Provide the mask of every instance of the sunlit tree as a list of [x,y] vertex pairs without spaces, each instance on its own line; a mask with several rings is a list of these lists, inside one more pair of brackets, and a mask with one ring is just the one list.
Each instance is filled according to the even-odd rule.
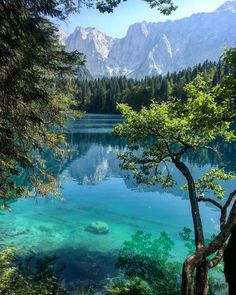
[[[185,178],[187,183],[186,188],[188,192],[194,228],[195,240],[195,252],[187,258],[183,265],[182,282],[182,295],[194,294],[203,295],[208,295],[208,270],[213,267],[221,260],[225,243],[230,235],[236,216],[236,189],[227,196],[220,182],[227,181],[236,177],[231,173],[226,173],[223,169],[213,168],[203,175],[201,179],[194,179],[189,167],[184,160],[184,156],[188,153],[206,149],[214,153],[218,154],[216,142],[220,137],[223,142],[231,142],[236,140],[235,128],[233,124],[236,117],[236,81],[235,77],[236,61],[236,48],[227,51],[223,59],[231,69],[230,73],[224,80],[223,84],[207,90],[205,81],[202,76],[198,76],[195,80],[186,86],[187,100],[184,104],[174,98],[166,102],[158,103],[153,102],[149,108],[144,108],[137,112],[133,111],[128,105],[121,104],[117,107],[124,117],[124,123],[119,125],[115,129],[116,134],[128,140],[128,151],[118,155],[122,162],[121,168],[131,170],[137,182],[152,185],[162,183],[164,187],[176,185],[171,172],[170,165],[174,166]],[[210,243],[206,243],[203,226],[199,202],[209,202],[220,211],[220,230],[218,234]]]

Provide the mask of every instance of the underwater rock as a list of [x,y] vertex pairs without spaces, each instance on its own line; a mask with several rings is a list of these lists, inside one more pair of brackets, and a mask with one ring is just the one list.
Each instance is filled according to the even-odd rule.
[[92,233],[97,234],[107,234],[109,231],[109,226],[104,222],[99,221],[95,221],[93,222],[89,225],[86,228],[86,230]]

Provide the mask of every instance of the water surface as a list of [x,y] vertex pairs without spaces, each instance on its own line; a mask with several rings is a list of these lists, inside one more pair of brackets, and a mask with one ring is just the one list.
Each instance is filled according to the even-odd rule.
[[[2,215],[0,227],[2,244],[15,244],[22,255],[30,253],[50,255],[57,255],[59,259],[59,264],[64,273],[66,284],[98,284],[104,279],[115,275],[114,265],[117,253],[124,241],[129,239],[138,230],[152,233],[155,238],[163,231],[167,232],[175,243],[173,254],[177,260],[182,261],[187,252],[178,234],[185,226],[192,227],[192,222],[189,203],[186,192],[182,191],[179,186],[165,191],[159,186],[149,188],[142,186],[138,187],[132,179],[126,179],[124,171],[120,170],[116,153],[125,148],[125,143],[112,135],[112,128],[116,123],[121,122],[121,117],[114,115],[88,115],[82,120],[76,121],[68,127],[68,141],[73,151],[68,161],[61,166],[60,178],[63,186],[62,192],[64,200],[62,201],[52,199],[22,200],[12,204],[12,212]],[[218,211],[206,204],[201,204],[201,208],[205,230],[207,236],[217,232],[219,215]],[[205,156],[204,160],[201,156],[196,163],[189,157],[186,161],[194,175],[198,177],[213,166],[212,159]],[[107,235],[96,235],[85,230],[88,224],[97,220],[105,222],[109,225],[110,230]],[[183,177],[173,168],[173,173],[180,184],[184,183]],[[232,188],[233,183],[229,182],[228,189]]]

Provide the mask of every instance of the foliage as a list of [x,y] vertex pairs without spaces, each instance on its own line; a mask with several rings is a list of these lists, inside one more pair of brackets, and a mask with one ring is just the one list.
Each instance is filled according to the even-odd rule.
[[53,270],[54,258],[35,259],[34,257],[30,257],[23,261],[18,257],[14,248],[12,247],[2,248],[0,254],[0,293],[4,295],[30,295],[43,294],[60,295],[67,294],[61,284],[60,280],[54,275]]
[[151,234],[146,234],[139,230],[131,239],[130,241],[126,241],[119,253],[116,267],[117,266],[124,273],[126,280],[111,287],[111,294],[152,294],[165,295],[178,294],[180,286],[177,282],[178,276],[180,270],[178,264],[170,261],[172,248],[174,244],[173,242],[166,233],[161,233],[159,239],[153,240]]
[[143,280],[138,277],[136,277],[123,282],[125,281],[120,282],[108,289],[111,295],[154,295],[153,291],[149,284],[148,285],[147,281]]
[[223,77],[227,72],[227,68],[221,62],[217,63],[206,61],[205,63],[198,65],[193,68],[188,68],[177,73],[173,73],[162,76],[145,77],[144,79],[140,80],[131,79],[126,77],[117,77],[97,79],[93,80],[77,81],[79,90],[78,96],[81,102],[80,107],[83,110],[92,113],[117,113],[116,106],[117,103],[126,103],[136,111],[140,110],[142,106],[149,106],[152,100],[158,102],[165,101],[173,97],[186,102],[186,93],[184,86],[195,78],[201,72],[207,83],[207,87],[209,88],[222,81]]
[[[225,190],[223,186],[222,186],[220,182],[235,179],[235,175],[231,172],[225,172],[223,168],[220,169],[216,168],[212,168],[211,170],[207,172],[199,179],[195,180],[195,185],[196,189],[199,194],[200,198],[203,200],[205,197],[205,193],[209,193],[213,192],[213,193],[218,199],[223,200],[225,195]],[[181,188],[186,189],[187,189],[187,184],[186,184]]]
[[[175,10],[177,9],[177,6],[173,4],[172,0],[145,0],[150,6],[152,8],[157,8],[162,14],[169,15]],[[121,2],[125,2],[128,0],[103,0],[101,0],[96,1],[97,8],[98,8],[100,12],[106,12],[110,13],[113,12],[114,8],[116,8]]]
[[225,173],[224,169],[220,169],[212,168],[212,169],[204,174],[201,179],[195,181],[195,185],[197,190],[200,194],[207,193],[211,191],[213,191],[214,195],[219,199],[224,199],[225,194],[225,190],[222,186],[218,181],[225,181],[235,179],[235,177],[231,172]]
[[63,19],[76,7],[68,1],[36,1],[23,0],[19,1],[2,1],[0,5],[0,65],[1,69],[0,78],[0,197],[3,201],[3,208],[7,208],[7,201],[29,194],[33,187],[35,194],[47,195],[50,191],[54,192],[58,184],[56,180],[47,170],[45,162],[42,158],[43,152],[48,148],[60,154],[64,153],[60,146],[64,140],[60,130],[66,120],[74,116],[77,103],[75,99],[77,90],[73,77],[73,67],[83,61],[82,57],[78,52],[67,53],[58,42],[58,30],[48,17]]
[[[190,149],[209,148],[208,144],[219,137],[226,138],[231,137],[234,130],[231,130],[232,122],[230,118],[235,116],[235,108],[229,107],[227,101],[219,102],[214,92],[206,90],[206,83],[201,76],[199,76],[186,86],[187,96],[187,100],[184,105],[178,100],[170,100],[166,102],[159,103],[153,102],[149,108],[144,108],[137,112],[133,111],[129,106],[120,103],[118,107],[125,119],[125,123],[118,125],[115,129],[115,133],[120,136],[128,139],[129,143],[129,151],[123,154],[119,154],[119,158],[123,160],[122,168],[132,170],[137,181],[140,182],[145,182],[150,185],[160,182],[165,185],[169,185],[173,184],[171,175],[168,168],[168,160],[180,157]],[[167,168],[162,170],[160,165],[163,161]],[[226,113],[229,120],[225,120]],[[139,147],[140,154],[136,153]]]

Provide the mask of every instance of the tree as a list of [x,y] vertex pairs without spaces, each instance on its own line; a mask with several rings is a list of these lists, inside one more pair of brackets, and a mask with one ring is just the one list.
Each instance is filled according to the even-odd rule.
[[62,152],[61,145],[64,139],[59,130],[67,119],[73,115],[76,102],[76,95],[77,89],[73,79],[73,67],[82,63],[83,57],[77,52],[67,53],[58,41],[58,30],[48,17],[64,19],[71,10],[75,9],[74,5],[67,1],[38,1],[22,0],[20,1],[1,1],[0,6],[0,65],[1,69],[0,76],[0,197],[2,201],[2,209],[6,209],[9,200],[28,195],[33,191],[42,195],[46,195],[59,185],[56,180],[48,171],[42,156],[45,149],[51,149],[57,152]]
[[[215,168],[209,171],[198,180],[194,179],[189,168],[182,158],[189,152],[197,152],[203,149],[209,150],[213,153],[218,153],[217,146],[213,146],[216,139],[222,138],[223,142],[232,141],[236,139],[235,129],[233,127],[233,123],[236,117],[236,105],[235,101],[236,85],[235,73],[236,65],[236,49],[232,48],[225,54],[224,60],[231,70],[230,74],[225,79],[223,85],[207,90],[206,83],[202,76],[198,76],[195,80],[186,86],[187,100],[184,104],[178,100],[174,99],[158,104],[153,102],[149,108],[144,108],[137,112],[133,111],[129,106],[122,104],[118,105],[118,109],[124,115],[124,123],[119,125],[115,129],[116,134],[128,140],[128,151],[117,156],[122,160],[121,167],[132,171],[137,182],[151,185],[162,183],[164,187],[173,186],[175,183],[169,168],[171,164],[182,173],[186,180],[194,228],[195,240],[195,252],[187,258],[183,265],[182,280],[182,295],[208,295],[208,270],[213,267],[221,260],[224,246],[229,236],[233,225],[236,220],[236,190],[232,191],[224,203],[225,192],[219,181],[235,178],[232,173],[227,173],[222,169]],[[209,202],[218,208],[221,214],[220,223],[220,232],[210,243],[206,243],[199,206],[199,202]],[[210,195],[205,198],[204,194]],[[214,200],[214,196],[219,200]]]
[[[49,18],[66,19],[70,13],[78,12],[83,5],[89,6],[96,5],[101,12],[110,11],[119,4],[122,0],[90,1],[44,0],[34,1],[30,0],[10,1],[3,0],[0,4],[0,64],[1,68],[0,79],[0,197],[3,202],[1,208],[7,208],[7,201],[29,194],[33,190],[42,195],[46,195],[58,185],[57,181],[51,174],[46,172],[46,167],[40,155],[48,148],[61,152],[60,145],[63,141],[60,132],[56,132],[69,117],[70,110],[75,107],[76,87],[72,78],[74,67],[80,65],[83,59],[78,52],[67,53],[58,42],[58,30]],[[151,7],[156,7],[164,13],[168,13],[175,8],[170,0],[147,1]],[[23,173],[25,177],[25,182],[17,180]],[[103,102],[102,108],[106,107]]]

